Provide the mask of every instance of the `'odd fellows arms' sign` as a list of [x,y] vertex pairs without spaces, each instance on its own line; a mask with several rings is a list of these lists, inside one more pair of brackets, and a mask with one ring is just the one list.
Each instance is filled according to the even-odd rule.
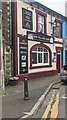
[[27,73],[28,73],[28,42],[26,38],[20,37],[19,40],[19,59],[20,57],[19,61],[20,69],[20,74]]
[[33,29],[32,18],[32,12],[23,8],[22,9],[22,27],[28,29],[32,30]]
[[54,38],[50,36],[40,33],[38,33],[27,31],[27,38],[28,40],[32,40],[33,41],[34,40],[35,41],[47,43],[53,44],[54,40]]

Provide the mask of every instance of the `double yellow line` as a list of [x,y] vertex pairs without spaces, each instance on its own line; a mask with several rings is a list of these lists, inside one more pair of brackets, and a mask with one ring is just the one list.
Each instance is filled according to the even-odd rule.
[[[59,92],[55,93],[57,92],[54,90],[50,100],[46,109],[41,119],[42,120],[44,119],[42,118],[47,118],[48,115],[51,109],[50,119],[51,118],[57,118],[58,114],[58,110],[59,98]],[[56,100],[54,104],[52,106],[53,101],[54,103],[54,98],[56,94]]]

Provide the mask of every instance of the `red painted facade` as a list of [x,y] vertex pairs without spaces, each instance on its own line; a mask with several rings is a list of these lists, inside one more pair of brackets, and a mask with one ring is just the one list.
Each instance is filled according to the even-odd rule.
[[37,78],[50,76],[55,75],[59,72],[57,70],[53,70],[51,71],[47,71],[41,72],[31,73],[20,75],[18,75],[20,79],[20,80],[24,80],[24,76],[27,76],[29,80],[30,79],[34,79]]

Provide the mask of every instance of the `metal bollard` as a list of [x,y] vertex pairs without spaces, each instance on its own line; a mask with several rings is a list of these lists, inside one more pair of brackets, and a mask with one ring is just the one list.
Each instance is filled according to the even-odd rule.
[[28,77],[26,75],[24,78],[24,100],[28,100],[29,99],[28,86]]

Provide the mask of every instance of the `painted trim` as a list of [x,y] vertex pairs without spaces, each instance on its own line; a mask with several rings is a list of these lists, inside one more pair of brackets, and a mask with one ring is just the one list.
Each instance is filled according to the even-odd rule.
[[15,60],[15,76],[18,75],[18,52],[17,39],[17,2],[14,2],[14,41],[15,49],[14,47],[15,52],[14,50],[15,56],[14,55]]
[[39,66],[33,66],[29,68],[32,69],[43,68],[52,67],[52,65],[43,65]]
[[63,50],[63,47],[56,47],[56,51],[59,50]]
[[[36,44],[31,47],[30,52],[30,69],[40,68],[51,67],[52,67],[52,61],[51,63],[52,54],[51,49],[46,45],[42,43],[38,44]],[[41,46],[45,48],[49,51],[49,59],[50,57],[49,61],[49,65],[37,66],[32,66],[32,49],[38,46]]]
[[21,75],[23,74],[19,75],[18,76],[20,80],[24,80],[24,77],[27,76],[28,78],[28,80],[37,78],[50,76],[56,75],[58,72],[57,70],[50,70],[52,71],[48,71],[38,72],[25,74]]
[[20,37],[27,38],[27,35],[17,34],[17,37]]
[[46,20],[47,14],[39,10],[35,9],[36,15],[36,32],[38,32],[38,14],[43,16],[44,18],[44,32],[43,35],[45,33],[46,35],[46,23],[47,25]]
[[40,10],[36,9],[35,8],[35,12],[38,14],[42,14],[40,15],[47,17],[47,14]]
[[62,44],[63,46],[63,43],[58,41],[54,41],[54,43],[58,44]]

